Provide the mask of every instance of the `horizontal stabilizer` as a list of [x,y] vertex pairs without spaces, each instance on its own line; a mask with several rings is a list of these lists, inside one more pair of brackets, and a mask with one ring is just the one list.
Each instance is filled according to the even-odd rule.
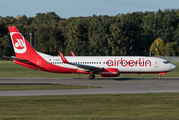
[[18,58],[15,56],[10,56],[12,57],[6,56],[4,56],[5,58],[14,59],[21,61],[28,61],[30,60],[19,58]]
[[26,59],[18,58],[15,56],[7,57],[9,56],[3,56],[7,58],[13,59],[16,64],[21,64],[22,66],[22,63],[24,67],[27,67],[28,65],[28,68],[35,68],[36,70],[37,66],[37,65],[30,61]]

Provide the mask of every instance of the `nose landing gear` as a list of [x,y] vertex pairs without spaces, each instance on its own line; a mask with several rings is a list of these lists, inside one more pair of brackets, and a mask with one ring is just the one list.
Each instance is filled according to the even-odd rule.
[[157,79],[161,79],[161,76],[158,76]]
[[159,73],[157,79],[161,79],[161,76],[159,75],[166,75],[168,73],[166,72],[162,72],[164,73]]

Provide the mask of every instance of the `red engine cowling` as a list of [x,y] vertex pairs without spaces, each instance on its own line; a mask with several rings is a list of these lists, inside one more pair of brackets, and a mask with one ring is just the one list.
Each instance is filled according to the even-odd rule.
[[102,69],[101,72],[101,76],[104,77],[115,77],[119,76],[119,72],[118,69],[113,68],[110,68],[106,69]]

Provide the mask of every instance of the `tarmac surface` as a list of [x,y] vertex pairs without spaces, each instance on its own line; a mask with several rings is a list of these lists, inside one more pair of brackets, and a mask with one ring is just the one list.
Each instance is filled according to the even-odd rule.
[[97,94],[109,94],[138,93],[166,93],[179,92],[179,78],[164,78],[160,79],[152,78],[97,78],[93,80],[90,80],[86,78],[0,78],[0,84],[60,84],[81,85],[100,86],[104,88],[74,89],[69,89],[49,90],[25,90],[5,91],[0,91],[0,96],[30,96],[49,95],[76,95]]

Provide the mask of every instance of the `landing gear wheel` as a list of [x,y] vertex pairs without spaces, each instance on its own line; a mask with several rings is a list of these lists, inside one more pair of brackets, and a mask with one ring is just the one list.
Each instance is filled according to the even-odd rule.
[[95,75],[90,75],[89,78],[91,80],[95,78]]
[[161,79],[161,76],[158,76],[157,79]]

